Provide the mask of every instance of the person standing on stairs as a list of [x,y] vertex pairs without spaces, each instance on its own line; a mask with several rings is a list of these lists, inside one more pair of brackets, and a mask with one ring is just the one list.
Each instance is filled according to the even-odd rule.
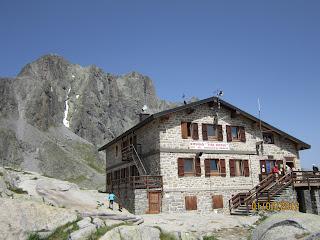
[[277,165],[276,165],[272,168],[272,172],[277,182],[278,182],[279,170]]

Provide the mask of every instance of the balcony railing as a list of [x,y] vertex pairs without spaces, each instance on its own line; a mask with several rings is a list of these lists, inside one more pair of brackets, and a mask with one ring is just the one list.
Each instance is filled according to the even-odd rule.
[[125,178],[111,180],[111,184],[113,188],[117,188],[128,187],[135,189],[147,189],[162,188],[163,185],[162,176],[156,176],[149,175],[145,176],[133,176]]

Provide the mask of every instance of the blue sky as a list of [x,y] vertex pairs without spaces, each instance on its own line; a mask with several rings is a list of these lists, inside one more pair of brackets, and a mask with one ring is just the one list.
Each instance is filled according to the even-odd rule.
[[183,94],[205,98],[213,95],[218,88],[225,92],[224,99],[253,115],[257,115],[257,97],[261,99],[263,120],[312,145],[312,149],[301,152],[302,165],[309,168],[312,163],[320,164],[319,137],[320,133],[319,122],[320,58],[320,1],[298,1],[292,0],[272,1],[172,1],[84,1],[76,0],[34,1],[0,0],[0,76],[15,76],[25,64],[47,53],[55,53],[63,56],[70,61],[82,65],[94,64],[111,73],[120,74],[137,71],[152,78],[156,86],[157,92],[161,98],[173,101],[180,101]]

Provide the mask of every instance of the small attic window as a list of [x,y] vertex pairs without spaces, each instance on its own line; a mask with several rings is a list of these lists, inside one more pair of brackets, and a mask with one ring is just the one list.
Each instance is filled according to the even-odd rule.
[[269,133],[263,133],[263,140],[264,144],[274,144],[274,135],[272,133],[268,132]]

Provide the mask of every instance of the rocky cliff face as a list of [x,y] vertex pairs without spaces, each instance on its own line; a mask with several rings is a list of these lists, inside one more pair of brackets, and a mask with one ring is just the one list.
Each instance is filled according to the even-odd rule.
[[104,182],[103,170],[104,166],[103,155],[99,155],[96,149],[138,122],[138,116],[144,103],[144,91],[146,90],[146,98],[150,112],[157,112],[175,106],[175,105],[159,99],[156,95],[152,80],[147,77],[135,72],[120,76],[110,74],[95,66],[83,67],[70,63],[60,56],[52,55],[46,55],[24,67],[16,78],[0,78],[0,164],[23,168],[32,171],[37,171],[46,175],[73,181],[85,186],[98,185]]

